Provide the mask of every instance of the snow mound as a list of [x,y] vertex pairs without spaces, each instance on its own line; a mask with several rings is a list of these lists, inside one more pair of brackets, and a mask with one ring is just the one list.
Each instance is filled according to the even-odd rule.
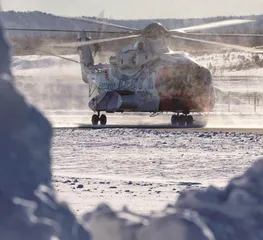
[[52,59],[43,59],[31,61],[29,60],[23,60],[16,58],[12,61],[12,68],[21,70],[22,69],[39,68],[44,68],[49,67],[57,63]]
[[263,70],[263,56],[258,54],[258,60],[255,60],[255,56],[251,53],[235,52],[230,52],[228,53],[212,53],[200,55],[195,57],[195,60],[200,64],[207,68],[211,71],[213,75],[222,76],[262,76]]
[[52,129],[50,124],[46,118],[37,110],[33,107],[27,104],[23,97],[19,94],[13,86],[10,65],[9,47],[0,26],[0,52],[2,53],[0,63],[0,144],[0,209],[1,213],[0,220],[0,239],[20,240],[33,240],[37,239],[44,240],[50,240],[54,236],[60,239],[81,239],[89,240],[90,236],[89,232],[85,230],[67,206],[66,204],[57,202],[52,185],[51,162],[50,152],[52,133]]
[[[26,56],[20,57],[16,56],[12,58],[11,64],[11,68],[14,70],[22,70],[42,68],[47,68],[57,66],[61,66],[69,63],[70,62],[64,59],[61,59],[57,57],[49,56],[42,56],[34,55],[32,56]],[[72,55],[66,55],[68,56],[63,56],[74,60],[78,60],[76,55],[70,56]]]

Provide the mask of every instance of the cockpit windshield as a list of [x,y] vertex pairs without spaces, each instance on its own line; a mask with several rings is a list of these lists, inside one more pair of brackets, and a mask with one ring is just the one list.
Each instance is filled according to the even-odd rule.
[[134,50],[134,44],[130,44],[126,46],[119,52],[126,52],[132,50]]
[[133,45],[133,49],[135,50],[139,47],[138,46],[139,41],[138,41]]
[[144,50],[144,42],[142,41],[138,41],[134,44],[133,49],[135,50],[139,50],[140,51]]

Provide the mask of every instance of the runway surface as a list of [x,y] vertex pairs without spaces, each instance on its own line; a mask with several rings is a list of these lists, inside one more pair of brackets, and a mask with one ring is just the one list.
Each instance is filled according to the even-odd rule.
[[[98,126],[94,126],[89,122],[93,113],[85,111],[73,112],[67,112],[63,111],[61,112],[47,112],[47,116],[53,125],[54,129],[94,129],[92,130],[101,129],[160,129],[172,131],[201,132],[227,132],[250,133],[254,133],[263,134],[263,114],[241,114],[221,113],[223,114],[214,113],[207,116],[195,116],[195,124],[190,127],[185,126],[185,127],[172,126],[170,123],[171,114],[157,116],[155,117],[149,117],[149,115],[134,115],[108,114],[108,122],[106,126],[96,125]],[[205,121],[207,121],[207,125],[203,126]]]

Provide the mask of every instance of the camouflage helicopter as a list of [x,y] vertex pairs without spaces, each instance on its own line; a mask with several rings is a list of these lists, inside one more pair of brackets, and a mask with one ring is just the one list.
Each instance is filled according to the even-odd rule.
[[[213,111],[215,101],[215,90],[212,79],[212,75],[208,69],[200,65],[186,53],[177,52],[170,49],[168,45],[168,39],[176,39],[228,48],[253,53],[263,53],[263,51],[252,48],[218,42],[202,40],[193,37],[197,31],[227,26],[254,22],[251,20],[235,19],[177,29],[169,30],[159,23],[151,23],[143,29],[137,29],[115,24],[87,18],[69,18],[78,21],[84,21],[118,29],[116,32],[112,31],[107,33],[117,33],[124,36],[92,40],[87,34],[89,31],[82,31],[78,32],[77,42],[51,45],[52,47],[63,48],[75,48],[79,50],[82,77],[83,81],[90,85],[90,89],[96,89],[97,94],[89,101],[89,106],[95,113],[92,117],[91,121],[93,125],[107,125],[107,120],[106,113],[127,112],[148,112],[151,114],[157,114],[161,112],[172,112],[171,123],[174,126],[192,126],[194,122],[194,117],[190,114],[194,112],[200,113]],[[91,45],[118,41],[127,39],[137,39],[134,43],[126,46],[114,56],[110,57],[108,64],[94,64],[94,60]],[[48,29],[24,29],[6,28],[6,30],[43,31],[66,31],[61,29],[52,30]],[[247,37],[260,36],[253,34],[246,34]],[[239,34],[229,34],[228,35],[236,36]],[[199,37],[203,35],[199,33],[197,34]]]

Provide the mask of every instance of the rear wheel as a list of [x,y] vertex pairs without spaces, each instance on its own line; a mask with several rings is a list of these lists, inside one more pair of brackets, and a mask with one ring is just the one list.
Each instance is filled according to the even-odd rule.
[[194,122],[194,120],[192,116],[190,115],[186,117],[186,122],[187,126],[192,126]]
[[185,126],[186,121],[186,117],[184,115],[180,115],[178,121],[179,126]]
[[92,125],[98,125],[99,120],[99,116],[94,114],[92,117]]
[[178,124],[178,116],[176,115],[172,115],[171,120],[172,127],[173,126],[177,126]]
[[107,119],[106,115],[102,114],[100,117],[100,124],[102,125],[106,125],[107,121]]

